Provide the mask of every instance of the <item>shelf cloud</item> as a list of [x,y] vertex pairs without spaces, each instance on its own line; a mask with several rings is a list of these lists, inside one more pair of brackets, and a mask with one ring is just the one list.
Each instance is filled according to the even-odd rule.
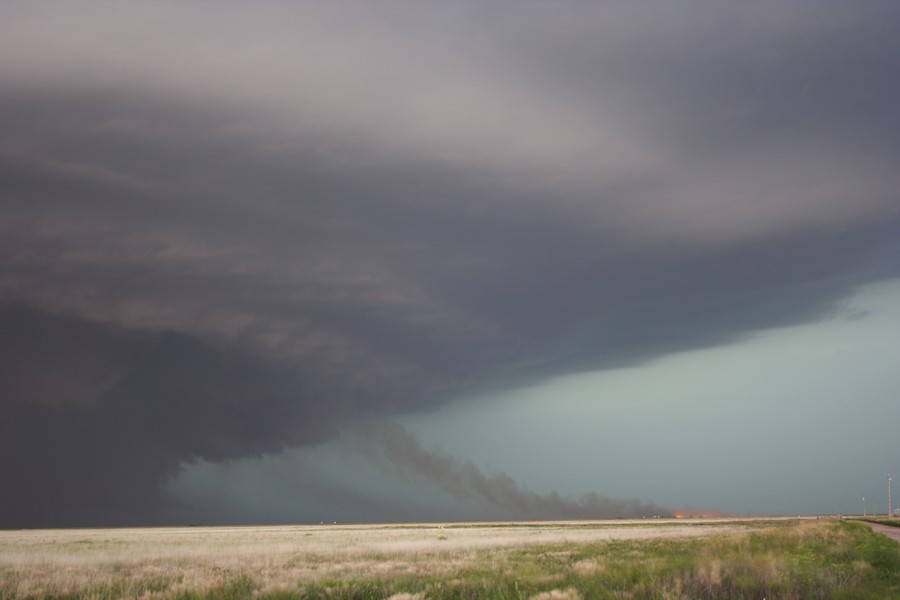
[[[0,527],[156,522],[162,483],[190,461],[238,458],[318,443],[354,422],[431,410],[470,392],[520,385],[552,376],[642,363],[670,353],[733,342],[764,328],[819,321],[858,287],[900,276],[900,126],[896,6],[802,2],[757,5],[582,3],[324,3],[115,4],[87,1],[59,6],[17,1],[0,6],[0,446]],[[436,461],[437,465],[469,486],[502,484],[469,464]]]

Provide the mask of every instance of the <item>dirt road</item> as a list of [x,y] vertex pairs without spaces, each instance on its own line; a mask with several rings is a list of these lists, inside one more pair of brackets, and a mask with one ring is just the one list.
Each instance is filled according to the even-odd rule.
[[877,524],[871,523],[867,523],[875,532],[881,533],[897,541],[900,541],[900,527],[896,527]]

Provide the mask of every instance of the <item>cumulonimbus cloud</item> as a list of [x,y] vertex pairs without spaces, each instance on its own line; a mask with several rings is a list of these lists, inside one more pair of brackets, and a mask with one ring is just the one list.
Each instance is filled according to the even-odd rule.
[[[176,2],[134,6],[87,2],[48,11],[39,2],[0,5],[0,302],[2,415],[5,477],[25,487],[5,486],[1,515],[11,524],[142,522],[159,499],[153,491],[186,460],[238,457],[321,440],[360,416],[385,416],[438,405],[474,390],[648,360],[670,352],[728,342],[757,330],[819,319],[859,286],[898,275],[898,161],[896,8],[883,3],[822,11],[817,3],[694,11],[614,5],[469,4],[461,8],[401,2],[378,14],[364,3],[269,5],[270,11],[235,2],[210,11]],[[548,500],[459,464],[438,460],[431,465],[471,494],[549,509]],[[557,510],[579,515],[588,505],[561,503]]]

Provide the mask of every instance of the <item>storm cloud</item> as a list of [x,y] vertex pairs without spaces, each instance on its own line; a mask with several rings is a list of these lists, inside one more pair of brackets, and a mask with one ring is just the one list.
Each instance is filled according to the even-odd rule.
[[521,385],[551,376],[643,363],[666,354],[730,342],[762,329],[822,320],[859,286],[900,276],[900,111],[898,9],[887,3],[666,4],[418,3],[154,3],[139,6],[87,1],[62,5],[14,1],[0,7],[0,426],[3,432],[1,526],[155,522],[161,484],[188,461],[240,458],[323,441],[353,421],[430,410],[466,393]]
[[434,483],[451,495],[477,499],[515,519],[607,519],[628,517],[635,518],[654,516],[672,517],[676,514],[670,509],[651,504],[643,503],[636,499],[622,500],[607,498],[592,491],[578,500],[563,497],[557,493],[539,494],[525,488],[505,473],[486,474],[474,464],[424,449],[417,438],[400,426],[368,423],[354,429],[355,436],[367,455],[376,461],[383,461],[396,468]]

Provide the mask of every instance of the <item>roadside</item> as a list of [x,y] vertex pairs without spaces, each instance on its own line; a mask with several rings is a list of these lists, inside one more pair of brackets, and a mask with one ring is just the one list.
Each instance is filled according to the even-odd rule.
[[900,541],[900,527],[895,527],[891,526],[883,525],[862,521],[873,529],[876,533],[881,533],[897,541]]

